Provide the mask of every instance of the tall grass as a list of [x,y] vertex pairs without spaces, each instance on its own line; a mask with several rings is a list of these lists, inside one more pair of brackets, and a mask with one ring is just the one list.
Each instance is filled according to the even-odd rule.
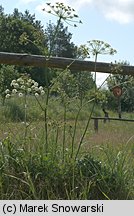
[[[133,179],[134,174],[127,156],[133,152],[126,152],[122,150],[114,151],[103,147],[103,154],[92,154],[90,149],[86,148],[87,144],[91,141],[88,135],[93,133],[90,127],[91,119],[91,115],[101,115],[100,108],[95,108],[98,89],[95,82],[95,87],[94,98],[90,101],[84,101],[84,97],[79,100],[75,95],[73,98],[68,95],[69,91],[72,92],[70,87],[74,80],[68,67],[76,61],[74,59],[71,64],[54,79],[49,84],[48,73],[46,73],[46,83],[45,96],[38,99],[39,93],[38,82],[34,87],[33,80],[28,81],[29,76],[25,75],[11,84],[14,88],[12,92],[18,92],[23,90],[24,100],[15,97],[5,104],[2,110],[0,117],[1,122],[4,122],[4,127],[2,129],[0,146],[1,150],[0,155],[0,199],[132,199],[134,195]],[[48,12],[56,15],[58,19],[56,28],[52,38],[51,45],[46,57],[49,59],[52,53],[57,34],[61,21],[75,22],[74,26],[82,21],[77,20],[78,16],[74,14],[74,10],[59,3],[54,6],[50,3],[46,5],[52,9]],[[95,48],[91,54],[96,55],[95,62],[95,66],[97,59],[97,55],[109,53],[114,54],[115,50],[108,45],[101,41],[92,40],[91,45],[95,44]],[[52,92],[57,92],[58,97],[51,97]],[[96,49],[96,44],[99,44],[99,53]],[[68,81],[70,79],[70,85],[65,85]],[[96,67],[95,68],[95,81],[96,83]],[[90,49],[85,51],[89,55]],[[8,98],[11,96],[8,93]]]
[[[49,113],[48,130],[48,138],[49,152],[46,156],[44,146],[43,127],[44,123],[42,119],[42,114],[38,109],[36,102],[29,97],[29,110],[28,115],[29,125],[27,133],[27,143],[25,146],[23,142],[24,134],[24,124],[22,124],[23,119],[18,118],[18,121],[12,118],[12,110],[10,110],[11,115],[5,116],[5,124],[2,132],[1,133],[2,140],[0,146],[1,150],[0,157],[0,198],[3,199],[133,199],[134,195],[134,185],[133,181],[134,177],[133,164],[133,138],[125,140],[124,143],[116,146],[112,142],[113,137],[109,138],[109,143],[104,145],[101,141],[102,131],[104,135],[111,130],[114,130],[114,124],[110,123],[103,125],[105,130],[101,127],[99,134],[95,134],[92,130],[92,125],[88,124],[88,129],[85,138],[83,139],[81,148],[77,158],[72,157],[72,141],[73,143],[73,156],[75,156],[77,152],[81,138],[87,124],[87,116],[84,116],[82,112],[88,113],[90,106],[84,107],[78,118],[77,127],[75,124],[76,117],[78,109],[70,104],[70,106],[67,110],[67,119],[64,118],[64,107],[54,98],[50,101],[48,109]],[[65,138],[64,155],[64,161],[63,158],[63,137]],[[21,106],[17,98],[15,102],[20,109]],[[96,141],[98,135],[100,144],[99,145]],[[30,109],[30,105],[34,106],[34,111]],[[9,103],[5,104],[6,108],[11,105]],[[121,129],[118,133],[122,132],[123,128],[120,125]],[[66,127],[65,134],[64,133],[64,127]],[[90,138],[94,136],[93,140]],[[74,134],[74,128],[75,130],[75,137]],[[54,111],[56,108],[56,114]]]
[[0,198],[3,199],[132,199],[133,197],[133,170],[127,164],[124,159],[124,155],[120,153],[117,154],[112,163],[111,158],[111,153],[109,157],[109,152],[106,151],[107,158],[108,162],[102,162],[89,154],[84,155],[76,161],[71,161],[66,160],[63,164],[62,156],[60,159],[58,154],[54,159],[50,153],[50,155],[41,157],[40,152],[28,152],[23,149],[16,148],[10,141],[8,138],[1,143],[1,152],[0,163],[1,167],[0,180]]

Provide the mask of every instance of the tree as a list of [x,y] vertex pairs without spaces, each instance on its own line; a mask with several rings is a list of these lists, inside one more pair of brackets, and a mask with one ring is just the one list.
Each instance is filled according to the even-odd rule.
[[[7,52],[29,53],[34,54],[43,54],[44,50],[46,49],[45,42],[45,36],[44,32],[43,27],[39,21],[35,19],[35,15],[31,15],[27,10],[23,13],[19,12],[18,9],[14,9],[14,10],[13,14],[8,15],[4,13],[4,10],[1,5],[0,12],[0,33],[1,31],[0,38],[0,51]],[[33,79],[34,79],[39,82],[39,84],[43,85],[44,84],[45,86],[45,77],[44,72],[45,74],[45,69],[43,68],[36,68],[28,67],[30,68],[18,67],[14,67],[21,73],[30,73]]]
[[2,104],[4,105],[6,93],[5,91],[8,89],[9,91],[11,87],[10,85],[11,81],[19,76],[17,71],[14,66],[5,65],[1,65],[0,68],[0,92],[2,100]]
[[0,5],[0,17],[4,15],[4,7],[3,9],[2,5]]
[[[37,54],[41,54],[41,52],[39,48],[33,44],[36,43],[38,43],[37,32],[37,30],[30,24],[26,22],[24,22],[18,19],[12,18],[14,17],[8,16],[10,17],[6,17],[0,20],[0,32],[2,32],[2,34],[0,36],[0,43],[1,51],[10,52],[15,52],[28,53]],[[25,32],[25,35],[28,39],[26,46],[25,47],[23,42],[22,44],[22,40],[20,40],[22,36]],[[30,42],[30,41],[35,42],[33,43]]]
[[[121,103],[122,111],[127,111],[131,112],[134,111],[134,77],[129,75],[122,75],[118,74],[118,71],[121,70],[121,66],[124,65],[129,65],[129,63],[125,61],[126,62],[117,63],[115,67],[112,68],[112,70],[116,70],[117,74],[113,75],[112,75],[108,78],[107,83],[109,90],[113,90],[111,89],[116,86],[120,86],[122,88],[123,92],[122,96],[121,97]],[[113,104],[115,104],[115,100],[117,99],[111,95],[109,95],[109,100],[108,98],[111,108],[113,108]]]
[[[24,14],[23,14],[17,10],[19,9],[14,9],[14,10],[13,14],[8,14],[10,15],[4,14],[4,12],[2,8],[0,10],[1,11],[0,16],[0,33],[1,31],[0,38],[0,47],[1,51],[10,52],[18,52],[27,53],[38,54],[42,54],[42,49],[40,48],[44,47],[45,37],[43,30],[43,26],[41,26],[40,22],[35,20],[35,15],[32,15],[26,10]],[[25,40],[23,39],[27,39],[27,41]]]
[[48,47],[53,47],[51,55],[61,57],[75,58],[76,56],[76,47],[72,41],[71,43],[72,34],[68,32],[68,27],[64,27],[63,23],[60,23],[60,24],[55,37],[54,36],[54,32],[56,32],[56,27],[58,26],[50,22],[47,26],[46,31],[45,29],[46,37],[46,42]]

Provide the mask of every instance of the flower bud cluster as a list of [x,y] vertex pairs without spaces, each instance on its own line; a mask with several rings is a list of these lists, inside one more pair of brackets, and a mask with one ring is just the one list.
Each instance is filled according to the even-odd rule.
[[[42,11],[46,11],[48,13],[58,17],[61,19],[62,19],[67,22],[67,21],[77,23],[82,23],[82,21],[77,19],[79,18],[78,16],[75,12],[75,10],[69,6],[65,6],[64,3],[56,2],[55,5],[53,5],[50,3],[46,3],[47,7],[42,9],[44,10]],[[77,27],[77,25],[75,24],[72,26]],[[70,24],[69,22],[68,24]]]
[[23,97],[25,95],[31,94],[36,96],[37,98],[40,95],[44,95],[45,93],[44,89],[41,85],[40,87],[39,84],[28,76],[29,75],[22,75],[21,77],[15,80],[12,80],[11,84],[10,85],[12,88],[12,90],[6,89],[5,94],[7,99],[14,95],[18,95],[19,97]]

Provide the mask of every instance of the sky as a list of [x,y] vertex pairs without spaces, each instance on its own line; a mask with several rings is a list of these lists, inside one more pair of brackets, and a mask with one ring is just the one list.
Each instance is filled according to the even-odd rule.
[[[72,34],[72,41],[77,45],[85,44],[89,41],[94,39],[101,40],[110,44],[113,48],[117,50],[117,54],[113,56],[105,55],[98,55],[98,61],[108,62],[121,61],[128,61],[132,65],[134,65],[134,44],[133,40],[134,30],[134,0],[50,0],[0,0],[0,5],[4,6],[5,13],[13,13],[14,8],[18,8],[20,12],[24,12],[27,8],[31,14],[35,14],[37,20],[41,20],[41,22],[45,27],[49,20],[56,22],[56,18],[53,17],[42,10],[46,5],[47,2],[55,3],[56,2],[63,2],[65,5],[70,6],[75,9],[81,20],[82,20],[83,24],[79,24],[77,28],[71,27],[69,25],[68,29]],[[104,74],[98,73],[97,78],[99,85],[105,79],[106,75]],[[93,60],[93,56],[88,60]]]

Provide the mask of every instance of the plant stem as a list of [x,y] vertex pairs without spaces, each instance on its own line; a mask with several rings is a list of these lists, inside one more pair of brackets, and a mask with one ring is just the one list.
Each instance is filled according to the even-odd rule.
[[[80,150],[81,146],[83,142],[83,140],[85,136],[90,122],[92,114],[93,113],[96,101],[96,97],[95,95],[95,100],[93,104],[92,109],[87,122],[85,129],[81,138],[79,144],[76,154],[75,159],[76,160]],[[98,53],[96,53],[95,56],[95,69],[94,67],[95,75],[95,94],[97,90],[96,79],[96,75],[97,61],[97,57]]]
[[[50,90],[48,76],[48,72],[49,70],[46,64],[46,68],[47,68],[46,70],[45,77],[47,90],[46,101],[44,112],[45,128],[45,151],[47,156],[48,152],[48,118],[47,120],[48,116],[48,112],[47,114],[48,109],[49,97]],[[53,48],[55,43],[54,43],[58,30],[59,26],[61,22],[61,17],[60,17],[57,23],[57,24],[52,40],[51,46],[49,51],[49,55],[48,58],[51,56]]]
[[48,114],[47,113],[48,109],[49,95],[49,86],[47,89],[46,102],[44,112],[45,127],[45,148],[46,156],[48,153],[48,118],[47,120]]
[[26,144],[27,130],[27,103],[26,92],[24,95],[24,123],[25,129],[24,136],[25,144]]
[[94,101],[91,112],[88,119],[87,123],[82,136],[80,140],[78,148],[76,153],[75,160],[76,160],[80,150],[81,146],[83,142],[83,140],[85,136],[90,122],[92,114],[94,110],[95,105],[95,101]]
[[79,109],[75,119],[74,129],[72,139],[71,153],[71,159],[73,157],[74,149],[74,143],[76,132],[78,119],[82,106],[79,108]]
[[55,143],[54,156],[54,160],[56,158],[56,154],[58,141],[59,131],[59,127],[57,126],[56,130]]
[[96,82],[97,81],[96,77],[97,79],[96,75],[97,63],[97,56],[98,54],[96,52],[95,57],[95,65],[94,69],[95,75],[95,94],[97,89],[97,85]]
[[66,112],[67,112],[66,108],[66,104],[64,104],[64,122],[63,135],[63,151],[62,149],[63,155],[63,161],[64,163],[64,158],[65,154],[64,156],[65,150],[65,145],[66,131]]

